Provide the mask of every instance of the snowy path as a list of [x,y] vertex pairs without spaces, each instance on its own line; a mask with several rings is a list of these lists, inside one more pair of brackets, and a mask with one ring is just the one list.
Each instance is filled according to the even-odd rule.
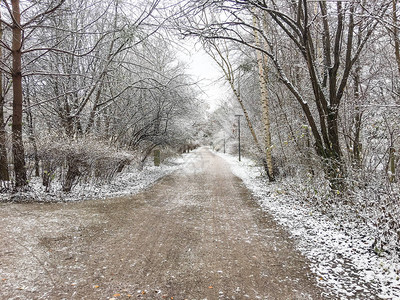
[[0,295],[0,299],[128,299],[132,297],[144,299],[322,299],[321,292],[309,270],[306,259],[297,252],[287,234],[267,215],[262,212],[240,180],[232,174],[226,162],[206,149],[200,149],[194,153],[182,169],[166,177],[151,188],[137,195],[122,198],[62,204],[0,204]]

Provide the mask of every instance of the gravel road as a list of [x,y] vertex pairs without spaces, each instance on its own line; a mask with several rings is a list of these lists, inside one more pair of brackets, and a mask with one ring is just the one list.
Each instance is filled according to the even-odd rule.
[[164,178],[147,190],[134,196],[113,199],[53,204],[0,204],[0,299],[190,299],[323,299],[315,278],[309,271],[307,260],[294,248],[294,243],[283,229],[278,226],[268,214],[263,213],[241,181],[232,174],[226,161],[203,148],[191,154],[191,158],[182,169]]

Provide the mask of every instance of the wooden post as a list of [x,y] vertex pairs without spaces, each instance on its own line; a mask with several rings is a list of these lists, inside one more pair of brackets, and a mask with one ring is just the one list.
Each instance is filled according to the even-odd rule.
[[154,152],[154,166],[160,166],[161,158],[161,153],[159,149],[155,149]]

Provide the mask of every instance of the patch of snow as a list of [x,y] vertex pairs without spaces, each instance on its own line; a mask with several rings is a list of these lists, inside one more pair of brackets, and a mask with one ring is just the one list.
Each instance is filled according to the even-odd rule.
[[282,225],[293,237],[300,252],[304,254],[310,262],[311,271],[315,274],[315,279],[321,287],[326,291],[326,295],[340,299],[391,299],[400,299],[400,263],[397,258],[380,257],[370,249],[374,239],[369,227],[355,220],[347,219],[344,225],[342,217],[328,216],[318,211],[309,203],[304,203],[286,194],[279,183],[269,183],[262,175],[262,169],[249,159],[243,157],[240,163],[237,158],[227,154],[215,153],[229,162],[232,172],[241,179],[247,187],[251,190],[263,209],[271,214],[278,224]]

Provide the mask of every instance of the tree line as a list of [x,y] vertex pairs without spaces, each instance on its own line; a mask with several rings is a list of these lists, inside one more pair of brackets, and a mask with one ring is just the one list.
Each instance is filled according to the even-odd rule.
[[33,175],[42,177],[47,190],[53,177],[61,178],[63,191],[69,191],[79,179],[97,177],[108,179],[125,165],[134,160],[143,160],[155,146],[167,146],[175,148],[191,139],[194,122],[192,117],[201,107],[195,94],[194,83],[185,72],[186,67],[179,59],[163,24],[168,18],[165,7],[158,1],[96,1],[49,0],[45,1],[13,1],[1,1],[0,54],[1,58],[0,145],[0,179],[3,189],[26,190],[29,179]]
[[287,192],[304,199],[325,212],[333,214],[341,206],[341,213],[357,216],[374,229],[376,249],[398,252],[400,239],[398,170],[400,87],[399,9],[397,0],[311,1],[307,0],[243,1],[238,0],[216,1],[183,1],[177,11],[181,11],[181,18],[175,21],[183,36],[197,37],[203,44],[206,51],[219,67],[231,92],[223,105],[211,115],[207,131],[216,149],[221,149],[227,140],[229,151],[237,151],[237,133],[234,116],[239,110],[243,115],[248,129],[242,138],[245,152],[260,161],[269,180],[273,182],[277,178],[288,186]]

